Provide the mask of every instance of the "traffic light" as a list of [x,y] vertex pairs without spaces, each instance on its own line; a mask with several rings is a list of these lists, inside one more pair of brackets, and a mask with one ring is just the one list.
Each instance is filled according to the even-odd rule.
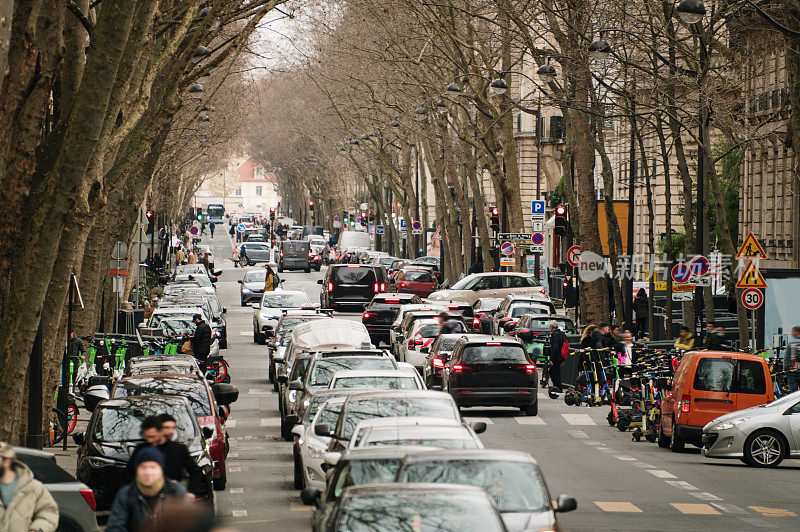
[[554,230],[555,234],[562,236],[566,236],[570,232],[570,228],[568,218],[568,206],[563,204],[556,206],[555,211],[555,223]]
[[153,234],[154,232],[155,220],[153,211],[147,210],[145,213],[147,223],[146,234]]
[[490,226],[492,230],[496,231],[500,231],[499,210],[497,207],[489,207],[490,219]]
[[309,204],[309,208],[313,213],[314,209],[315,203],[314,201],[309,201],[308,206]]
[[277,204],[277,211],[280,212],[281,212],[281,201],[278,201]]
[[274,208],[270,208],[270,220],[273,221],[275,220],[276,214],[276,209]]

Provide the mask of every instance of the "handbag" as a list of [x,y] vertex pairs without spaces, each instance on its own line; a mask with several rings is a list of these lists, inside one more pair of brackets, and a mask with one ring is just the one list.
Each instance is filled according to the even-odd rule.
[[187,340],[182,344],[180,352],[184,354],[193,354],[193,352],[192,345],[190,340]]

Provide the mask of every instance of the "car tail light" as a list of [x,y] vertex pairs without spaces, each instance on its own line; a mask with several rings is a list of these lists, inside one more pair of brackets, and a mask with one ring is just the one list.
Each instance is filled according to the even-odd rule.
[[400,300],[398,299],[385,299],[384,302],[386,303],[395,304],[400,303]]
[[309,258],[313,257],[313,253],[312,252],[308,252],[308,256]]
[[401,281],[399,286],[401,287],[405,287],[406,285],[407,284],[403,281],[402,283]]
[[331,293],[333,292],[334,286],[332,282],[328,282],[327,287],[328,292]]
[[498,346],[502,345],[501,342],[487,342],[486,345],[489,346]]
[[691,396],[687,394],[683,394],[680,403],[680,408],[682,413],[686,413],[690,412],[690,410]]
[[93,490],[89,489],[81,489],[80,492],[84,499],[91,509],[92,511],[96,511],[96,502]]
[[319,255],[315,255],[313,258],[313,260],[317,261],[321,260],[321,257]]
[[375,282],[373,286],[373,289],[375,293],[379,293],[384,292],[386,288],[385,283],[379,283]]
[[432,365],[434,368],[441,369],[444,367],[444,362],[439,358],[433,358],[432,361]]
[[380,285],[380,288],[381,292],[385,292],[386,288],[386,284],[382,282]]
[[457,363],[452,366],[453,372],[457,374],[460,374],[465,370],[471,369],[469,367],[459,363]]
[[455,310],[460,308],[460,306],[458,305],[450,305],[446,307],[449,309],[447,310]]
[[363,315],[363,319],[365,320],[377,316],[377,313],[373,312],[364,312]]
[[[353,264],[348,264],[347,267],[350,268],[358,268],[361,266]],[[347,258],[349,258],[349,254],[344,256]]]
[[536,365],[534,364],[525,364],[527,365],[519,366],[519,369],[523,369],[525,370],[527,374],[531,374],[535,373],[536,369]]
[[472,322],[472,324],[473,330],[477,330],[480,329],[481,325],[481,320],[478,318],[474,318]]
[[408,348],[413,350],[415,346],[422,345],[424,340],[420,339],[410,339],[408,343]]

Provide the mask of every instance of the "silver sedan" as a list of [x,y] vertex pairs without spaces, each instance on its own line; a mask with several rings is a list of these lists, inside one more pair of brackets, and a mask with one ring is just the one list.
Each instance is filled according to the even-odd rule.
[[737,458],[749,465],[757,467],[776,467],[785,458],[800,458],[800,392],[795,392],[770,403],[734,412],[718,417],[703,428],[703,454],[710,458]]

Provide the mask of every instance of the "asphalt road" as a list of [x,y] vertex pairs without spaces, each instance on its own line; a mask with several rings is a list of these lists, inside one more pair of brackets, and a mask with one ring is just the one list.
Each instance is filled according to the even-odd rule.
[[[511,449],[529,452],[538,460],[553,496],[563,493],[576,497],[579,509],[560,517],[566,530],[749,530],[756,529],[799,530],[800,524],[799,460],[787,460],[776,470],[761,470],[745,466],[742,462],[704,459],[696,449],[676,455],[645,441],[633,442],[631,436],[607,425],[605,407],[572,407],[540,395],[539,417],[521,417],[516,409],[467,409],[466,416],[487,422],[489,428],[481,437],[487,448]],[[231,438],[227,489],[217,494],[218,515],[241,531],[280,530],[284,532],[310,529],[310,508],[300,503],[298,491],[292,488],[292,444],[280,439],[277,398],[266,378],[266,347],[253,344],[251,308],[239,306],[239,283],[244,270],[232,268],[230,242],[226,233],[219,230],[211,243],[216,256],[216,267],[225,270],[216,286],[223,305],[227,307],[229,346],[224,354],[231,368],[233,382],[240,390],[239,401],[233,405],[227,428]],[[285,288],[306,290],[313,301],[318,301],[320,273],[282,273]],[[360,314],[342,314],[350,319],[360,319]]]

